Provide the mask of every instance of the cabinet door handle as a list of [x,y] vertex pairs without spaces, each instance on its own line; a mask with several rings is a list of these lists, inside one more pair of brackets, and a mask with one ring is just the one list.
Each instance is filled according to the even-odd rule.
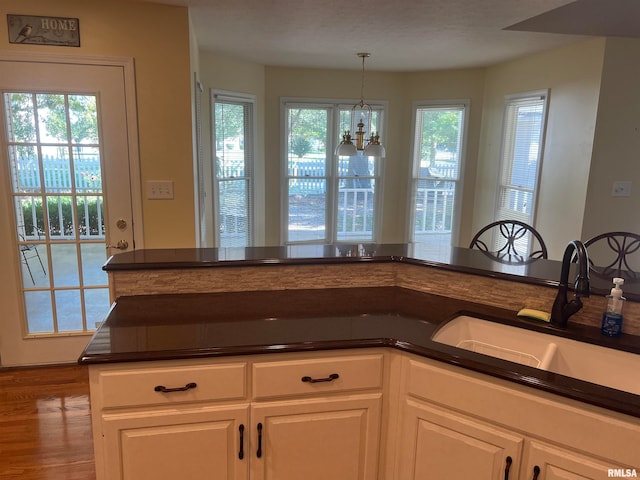
[[505,460],[505,465],[504,480],[509,480],[509,472],[513,461],[511,456],[507,456]]
[[303,382],[313,383],[326,382],[330,382],[334,380],[339,378],[339,374],[335,373],[328,375],[328,377],[324,378],[319,378],[317,379],[307,376],[302,377],[301,380]]
[[156,386],[153,390],[157,392],[168,393],[186,391],[197,387],[197,384],[194,382],[190,382],[192,383],[187,383],[184,387],[168,388],[164,386],[160,385]]
[[239,424],[239,449],[238,458],[242,460],[244,457],[244,430],[245,428],[243,424]]
[[536,465],[533,469],[533,475],[532,480],[537,480],[540,473],[540,467]]
[[258,444],[256,454],[257,458],[261,458],[262,456],[262,431],[263,427],[262,423],[258,423],[257,425],[258,437]]

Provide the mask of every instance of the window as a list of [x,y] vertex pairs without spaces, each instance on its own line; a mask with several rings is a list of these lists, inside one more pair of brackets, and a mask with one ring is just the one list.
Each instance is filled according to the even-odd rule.
[[414,105],[414,132],[411,219],[411,233],[410,237],[413,242],[427,244],[428,247],[438,251],[449,248],[452,242],[452,234],[457,229],[459,196],[461,184],[460,180],[461,160],[464,147],[463,142],[465,134],[467,103],[462,101],[453,103],[419,104]]
[[[350,129],[352,110],[352,105],[343,105],[335,103],[306,103],[289,101],[284,104],[286,126],[283,130],[286,136],[283,142],[286,146],[285,161],[285,195],[284,236],[286,243],[376,242],[380,198],[378,193],[381,166],[379,157],[366,157],[360,153],[354,157],[335,157],[334,152],[344,130]],[[372,131],[382,131],[383,107],[377,104],[372,111]]]
[[[504,116],[501,163],[495,220],[518,220],[528,224],[534,226],[534,209],[539,182],[539,175],[542,159],[543,144],[546,120],[546,109],[548,97],[548,93],[544,91],[506,97]],[[523,238],[522,242],[528,242],[528,238]]]
[[244,247],[253,245],[253,174],[254,152],[254,113],[255,97],[252,96],[219,91],[213,91],[212,99],[213,107],[213,143],[215,147],[214,194],[216,245],[220,247]]

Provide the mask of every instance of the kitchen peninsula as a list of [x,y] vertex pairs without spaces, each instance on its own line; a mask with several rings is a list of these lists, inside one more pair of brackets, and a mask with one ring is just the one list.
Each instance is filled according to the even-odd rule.
[[[505,461],[525,479],[536,465],[563,463],[568,471],[603,479],[602,468],[633,467],[640,435],[640,396],[433,342],[430,335],[444,322],[462,311],[540,331],[549,327],[516,319],[515,314],[521,307],[548,309],[556,293],[547,268],[560,270],[553,262],[535,262],[522,266],[527,275],[489,270],[483,252],[459,249],[456,262],[445,264],[412,256],[405,245],[217,249],[142,250],[116,255],[106,263],[116,303],[78,361],[90,366],[98,479],[134,478],[160,447],[166,454],[165,470],[183,453],[193,460],[195,471],[225,464],[230,478],[270,478],[275,468],[281,478],[312,477],[315,468],[335,479],[357,477],[331,468],[360,472],[365,479],[419,478],[419,470],[450,464],[452,459],[422,458],[414,453],[441,443],[441,427],[488,443],[473,447],[456,440],[451,450],[465,455],[470,447],[492,458],[486,479],[504,467]],[[568,334],[640,354],[638,338],[628,334],[615,341],[593,335],[605,300],[594,295],[570,326]],[[217,441],[223,446],[214,464],[202,460],[201,440]],[[165,441],[191,447],[175,457]],[[305,442],[292,440],[299,428],[305,431]],[[487,453],[486,445],[500,446]],[[406,471],[412,464],[415,477]],[[310,456],[307,447],[318,449]]]

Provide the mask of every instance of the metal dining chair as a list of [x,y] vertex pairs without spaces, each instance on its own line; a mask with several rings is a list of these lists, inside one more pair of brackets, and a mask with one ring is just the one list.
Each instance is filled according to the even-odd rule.
[[[38,251],[37,245],[33,243],[28,243],[26,236],[22,233],[18,233],[19,241],[20,239],[19,249],[22,259],[22,261],[25,265],[29,274],[33,284],[35,285],[35,281],[31,267],[29,261],[33,259],[37,259],[42,269],[44,275],[46,276],[46,270],[43,264],[42,260]],[[20,227],[24,230],[23,226]]]
[[470,244],[469,249],[475,248],[491,254],[498,260],[520,263],[531,259],[548,258],[547,248],[540,233],[531,226],[518,220],[501,220],[490,223],[477,232]]
[[584,242],[588,254],[591,271],[600,276],[607,277],[621,277],[628,281],[635,281],[640,280],[640,234],[622,231],[614,231],[600,234],[593,237]]

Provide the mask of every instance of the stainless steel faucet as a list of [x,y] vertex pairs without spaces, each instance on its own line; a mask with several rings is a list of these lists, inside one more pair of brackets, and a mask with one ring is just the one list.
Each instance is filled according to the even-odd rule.
[[[579,297],[589,297],[590,290],[589,279],[589,263],[587,251],[583,243],[578,240],[574,240],[568,243],[563,256],[562,266],[558,292],[552,307],[550,323],[559,327],[566,328],[569,318],[580,310],[583,305]],[[570,301],[567,300],[568,281],[570,265],[575,251],[578,264],[578,272],[574,287],[574,298]]]

